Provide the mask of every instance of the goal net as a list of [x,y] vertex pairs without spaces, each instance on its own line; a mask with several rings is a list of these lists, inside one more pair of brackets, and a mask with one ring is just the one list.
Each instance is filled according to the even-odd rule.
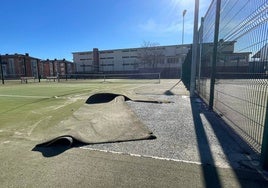
[[61,75],[59,81],[81,81],[86,82],[84,81],[93,82],[101,82],[120,83],[160,83],[160,73],[134,73],[130,74],[75,74]]

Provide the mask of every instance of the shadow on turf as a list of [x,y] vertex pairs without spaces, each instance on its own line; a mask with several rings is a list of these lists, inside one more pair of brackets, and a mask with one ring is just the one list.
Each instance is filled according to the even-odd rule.
[[87,99],[86,104],[92,104],[107,103],[113,101],[116,97],[121,96],[123,96],[126,102],[127,101],[132,100],[126,96],[118,94],[110,93],[98,93],[96,94],[95,94],[91,96]]
[[[144,140],[144,139],[125,140],[119,141],[111,141],[95,143],[84,143],[74,138],[71,139],[71,143],[70,140],[70,139],[66,137],[58,137],[60,138],[56,138],[54,142],[36,145],[32,150],[32,151],[36,151],[42,153],[43,156],[46,157],[54,157],[63,153],[68,150],[72,148],[80,147],[94,144],[94,145],[98,144],[113,143],[126,142],[130,142]],[[152,136],[146,139],[146,140],[150,140],[158,138],[156,136],[152,135]]]
[[64,152],[69,149],[70,149],[70,146],[63,145],[61,146],[45,147],[39,147],[37,146],[32,149],[32,151],[37,151],[41,153],[43,153],[41,154],[45,157],[53,157],[58,155]]
[[[120,96],[124,97],[124,101],[142,102],[143,103],[154,103],[158,104],[165,103],[171,103],[171,101],[157,100],[143,100],[131,99],[127,96],[121,94],[109,93],[98,93],[91,96],[87,99],[86,104],[92,104],[107,103],[113,101],[116,97]],[[170,95],[173,95],[174,94],[171,92],[169,92],[173,94]]]
[[32,150],[32,151],[36,151],[41,152],[44,157],[53,157],[63,153],[67,150],[73,147],[80,147],[84,145],[86,145],[85,144],[76,140],[71,137],[64,136],[66,137],[60,137],[55,139],[54,141],[47,144],[39,144],[35,146]]
[[175,88],[182,80],[179,80],[177,83],[168,90],[163,93],[168,96],[171,95],[175,95],[171,90]]

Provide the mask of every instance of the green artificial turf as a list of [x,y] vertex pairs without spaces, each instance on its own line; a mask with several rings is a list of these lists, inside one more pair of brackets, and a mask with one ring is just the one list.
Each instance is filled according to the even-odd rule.
[[68,83],[64,82],[62,83],[40,82],[42,83],[18,84],[6,84],[0,86],[0,140],[4,140],[8,137],[12,136],[13,137],[33,140],[37,137],[45,135],[44,134],[43,130],[46,130],[49,126],[53,126],[66,119],[83,104],[84,104],[88,97],[94,93],[106,91],[122,92],[138,86],[134,84],[120,84],[98,83]]

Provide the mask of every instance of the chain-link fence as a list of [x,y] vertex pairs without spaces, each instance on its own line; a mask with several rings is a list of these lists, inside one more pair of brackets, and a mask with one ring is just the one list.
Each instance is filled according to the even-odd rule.
[[238,0],[234,1],[228,0],[213,0],[206,14],[202,19],[199,31],[199,46],[200,58],[197,62],[196,83],[196,90],[199,95],[230,124],[233,129],[258,152],[262,152],[263,137],[265,124],[267,126],[267,119],[268,77],[268,0]]

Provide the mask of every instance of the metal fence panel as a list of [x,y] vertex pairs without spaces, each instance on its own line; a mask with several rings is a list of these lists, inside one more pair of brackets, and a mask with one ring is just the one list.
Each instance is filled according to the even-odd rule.
[[[220,113],[230,124],[234,130],[252,146],[257,152],[261,152],[262,139],[265,122],[265,116],[267,108],[268,88],[268,0],[221,0],[221,5],[219,31],[219,38],[217,46],[216,79],[214,93],[214,109]],[[213,40],[215,24],[216,4],[217,0],[213,0],[200,28],[200,50],[201,56],[196,81],[197,85],[196,89],[199,94],[205,101],[209,102],[210,90],[210,81],[213,50]]]

